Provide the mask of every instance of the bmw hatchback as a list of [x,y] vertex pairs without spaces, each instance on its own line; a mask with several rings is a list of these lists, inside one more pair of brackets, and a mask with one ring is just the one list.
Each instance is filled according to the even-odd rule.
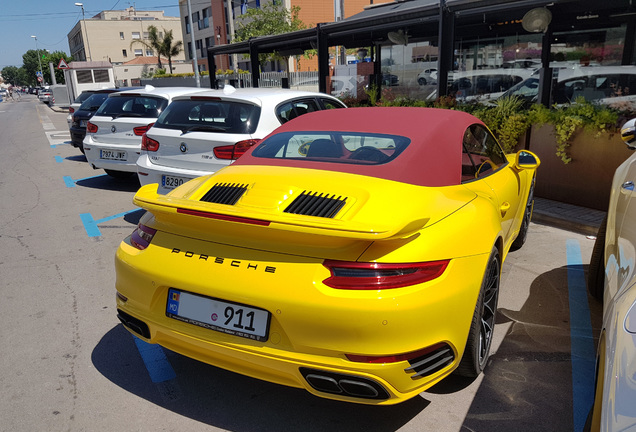
[[87,134],[84,140],[84,149],[89,164],[95,169],[103,169],[112,177],[125,177],[136,174],[137,170],[136,163],[141,151],[142,136],[152,125],[174,97],[192,93],[201,92],[201,88],[191,87],[173,87],[155,88],[147,85],[144,89],[128,91],[110,94],[108,98],[100,107],[87,124]]
[[282,124],[300,115],[310,112],[336,108],[345,108],[344,104],[335,97],[320,93],[282,89],[236,89],[227,85],[223,90],[210,90],[195,94],[175,97],[142,139],[141,154],[137,161],[137,171],[141,185],[159,183],[159,193],[164,194],[186,182],[197,177],[210,174],[231,163],[252,146]]

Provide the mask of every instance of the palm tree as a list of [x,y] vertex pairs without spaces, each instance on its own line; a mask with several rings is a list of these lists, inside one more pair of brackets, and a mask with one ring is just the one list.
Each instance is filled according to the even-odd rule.
[[173,35],[172,30],[166,31],[164,30],[165,34],[162,41],[162,47],[160,53],[166,56],[169,64],[170,71],[171,75],[173,71],[172,64],[172,57],[177,56],[183,49],[183,41],[178,41],[173,44]]
[[162,49],[164,42],[165,38],[161,38],[157,29],[154,25],[148,26],[148,41],[141,39],[137,39],[132,41],[130,45],[131,49],[134,44],[140,44],[147,48],[152,50],[157,53],[158,61],[158,68],[162,69],[161,57],[162,53]]

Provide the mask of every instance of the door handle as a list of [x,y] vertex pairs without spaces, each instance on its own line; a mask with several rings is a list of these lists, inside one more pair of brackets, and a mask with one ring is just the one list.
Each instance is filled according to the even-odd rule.
[[510,208],[510,204],[508,202],[504,202],[500,207],[501,216],[504,217],[507,212]]
[[632,192],[634,191],[634,182],[632,181],[625,181],[621,186],[622,189]]

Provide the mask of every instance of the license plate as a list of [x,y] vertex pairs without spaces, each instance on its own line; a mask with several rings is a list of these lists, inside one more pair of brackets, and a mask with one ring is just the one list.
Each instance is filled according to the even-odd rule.
[[87,125],[87,120],[80,120],[80,127],[86,127]]
[[162,186],[165,188],[169,189],[173,189],[177,187],[190,180],[189,178],[176,177],[164,175],[162,177]]
[[166,315],[171,318],[202,327],[224,333],[259,341],[266,341],[268,337],[268,331],[270,319],[270,313],[264,310],[245,305],[208,297],[202,296],[171,288],[168,294],[166,310]]
[[125,151],[102,150],[100,150],[100,151],[100,158],[103,159],[116,160],[120,160],[124,161],[127,160],[127,155]]

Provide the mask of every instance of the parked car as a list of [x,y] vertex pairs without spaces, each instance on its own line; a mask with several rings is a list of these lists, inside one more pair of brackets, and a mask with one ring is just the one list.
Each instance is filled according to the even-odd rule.
[[428,85],[435,84],[437,81],[437,69],[435,68],[428,68],[419,73],[418,76],[417,80],[419,85]]
[[142,139],[141,155],[137,161],[137,171],[141,185],[158,183],[160,192],[166,193],[193,178],[209,174],[231,163],[252,145],[273,131],[277,126],[305,113],[320,110],[346,107],[341,101],[327,94],[279,89],[237,89],[226,85],[223,90],[210,90],[200,94],[175,97],[172,102]]
[[155,88],[150,85],[141,90],[133,90],[111,93],[108,97],[87,123],[86,129],[87,133],[83,143],[84,150],[88,162],[94,169],[104,169],[107,174],[114,177],[126,177],[130,175],[137,175],[137,160],[141,151],[142,136],[153,124],[175,96],[201,92],[201,88],[193,87],[169,87]]
[[[578,97],[582,97],[587,101],[600,103],[608,105],[627,105],[636,106],[636,66],[587,66],[589,67],[562,68],[554,70],[554,78],[552,96],[552,102],[559,105],[573,103]],[[502,96],[516,96],[524,100],[527,106],[538,102],[539,80],[538,75],[534,75],[506,91]]]
[[468,113],[443,109],[374,107],[312,112],[284,124],[228,167],[182,185],[164,197],[156,184],[140,187],[133,202],[147,211],[134,232],[120,244],[116,257],[117,315],[127,329],[138,337],[190,357],[257,378],[304,389],[320,397],[367,404],[394,404],[415,396],[455,371],[463,376],[478,377],[488,362],[495,321],[502,263],[511,248],[521,247],[526,238],[533,202],[533,187],[538,158],[526,150],[507,156],[484,124]]
[[73,115],[79,108],[84,101],[98,90],[85,90],[73,101],[69,107],[69,113],[67,117],[67,122],[70,130],[72,122]]
[[[536,71],[532,69],[499,68],[501,69],[488,69],[464,71],[455,71],[449,72],[448,79],[448,94],[461,101],[472,102],[487,103],[500,97],[508,90],[515,85],[532,76]],[[437,91],[433,91],[426,99],[433,100],[437,98]]]
[[50,89],[43,89],[39,91],[38,95],[38,99],[42,102],[46,104],[49,104],[52,100],[52,94]]
[[[636,195],[634,191],[634,185],[636,181],[636,152],[615,170],[607,217],[599,229],[592,255],[588,275],[588,287],[592,296],[603,302],[603,318],[598,347],[594,407],[588,419],[589,430],[607,432],[636,430],[636,422],[636,334]],[[622,127],[621,136],[630,149],[636,150],[636,120],[631,120]]]
[[506,91],[515,85],[532,76],[536,72],[532,69],[520,68],[508,68],[504,69],[488,69],[472,71],[462,71],[452,72],[449,76],[449,94],[454,95],[458,100],[473,101],[485,101],[498,98]]
[[109,94],[130,89],[139,89],[139,87],[133,88],[116,88],[102,89],[98,90],[83,102],[77,111],[73,115],[73,120],[70,129],[71,143],[74,147],[79,148],[82,153],[84,153],[83,143],[86,133],[86,126],[89,120],[107,98]]

